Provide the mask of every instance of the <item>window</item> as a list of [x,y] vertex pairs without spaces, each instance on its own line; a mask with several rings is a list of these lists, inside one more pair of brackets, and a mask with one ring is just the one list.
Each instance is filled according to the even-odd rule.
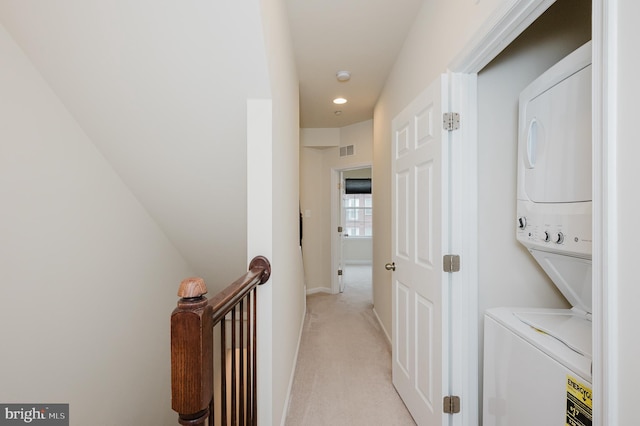
[[346,194],[344,199],[345,221],[345,230],[347,235],[351,237],[367,237],[372,236],[372,199],[371,194]]

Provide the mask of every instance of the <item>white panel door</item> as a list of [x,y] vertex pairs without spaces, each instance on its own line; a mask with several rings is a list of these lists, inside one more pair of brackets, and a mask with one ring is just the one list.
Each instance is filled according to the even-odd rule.
[[340,225],[338,229],[338,237],[339,241],[337,246],[338,250],[337,256],[338,258],[338,291],[343,294],[345,285],[344,279],[345,265],[344,259],[345,248],[345,238],[348,237],[347,231],[345,227],[346,226],[345,201],[345,180],[343,172],[342,171],[338,172],[340,177],[338,201],[339,209]]
[[443,371],[449,364],[442,355],[448,352],[443,346],[443,329],[447,323],[443,318],[443,297],[444,273],[442,267],[443,243],[450,233],[443,228],[443,212],[447,211],[443,191],[449,180],[445,177],[448,133],[442,130],[443,97],[446,93],[447,75],[443,76],[433,83],[392,121],[392,231],[394,271],[392,297],[393,339],[393,383],[418,425],[441,425],[448,421],[442,410],[443,389],[447,389],[449,374]]

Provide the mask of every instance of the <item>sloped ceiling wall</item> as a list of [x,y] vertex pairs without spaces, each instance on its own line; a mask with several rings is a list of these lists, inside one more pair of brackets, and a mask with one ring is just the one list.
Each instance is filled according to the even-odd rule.
[[210,289],[224,287],[246,269],[246,99],[269,97],[270,93],[258,0],[175,1],[171,0],[59,0],[48,2],[33,0],[1,0],[0,20],[83,129],[197,273],[206,279]]

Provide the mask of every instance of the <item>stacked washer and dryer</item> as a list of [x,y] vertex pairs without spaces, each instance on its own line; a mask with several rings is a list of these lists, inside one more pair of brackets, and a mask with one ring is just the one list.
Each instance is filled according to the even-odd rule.
[[556,64],[527,87],[519,97],[519,116],[516,236],[572,305],[571,309],[513,308],[495,308],[487,310],[485,315],[484,356],[483,426],[590,426],[592,422],[592,240],[591,45],[590,41]]

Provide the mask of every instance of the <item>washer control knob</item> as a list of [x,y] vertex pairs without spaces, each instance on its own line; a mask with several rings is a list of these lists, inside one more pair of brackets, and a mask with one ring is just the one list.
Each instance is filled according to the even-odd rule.
[[543,234],[543,241],[548,242],[551,240],[551,237],[548,231],[545,231]]
[[525,229],[527,225],[527,222],[526,217],[523,216],[518,218],[518,228],[521,229]]
[[564,241],[564,234],[560,231],[556,233],[555,232],[553,241],[558,244],[562,244]]

